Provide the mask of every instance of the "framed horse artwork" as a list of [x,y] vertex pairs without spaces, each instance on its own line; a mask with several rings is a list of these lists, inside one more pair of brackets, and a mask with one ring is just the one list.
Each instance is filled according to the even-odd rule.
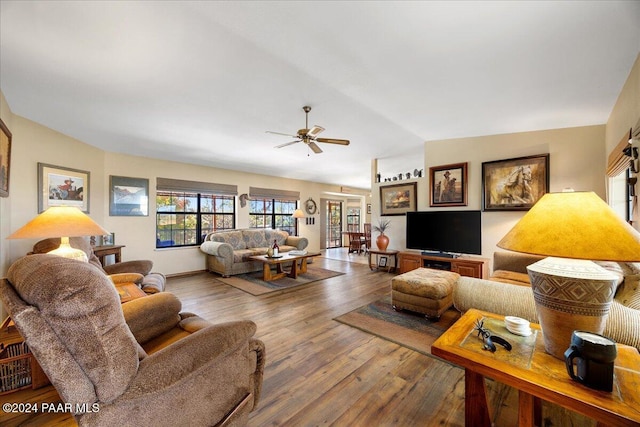
[[483,203],[483,211],[529,210],[549,189],[549,153],[537,155],[482,163]]

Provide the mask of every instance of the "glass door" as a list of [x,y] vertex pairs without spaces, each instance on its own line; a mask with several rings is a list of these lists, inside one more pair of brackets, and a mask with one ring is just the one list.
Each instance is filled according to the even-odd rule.
[[327,201],[327,243],[326,248],[338,248],[342,246],[342,202],[332,201]]

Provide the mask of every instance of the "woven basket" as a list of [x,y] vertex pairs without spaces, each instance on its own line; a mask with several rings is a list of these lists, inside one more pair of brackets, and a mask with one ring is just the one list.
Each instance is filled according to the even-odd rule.
[[33,356],[25,342],[8,345],[6,348],[1,349],[0,354],[0,395],[25,388],[30,387],[32,383],[32,360]]

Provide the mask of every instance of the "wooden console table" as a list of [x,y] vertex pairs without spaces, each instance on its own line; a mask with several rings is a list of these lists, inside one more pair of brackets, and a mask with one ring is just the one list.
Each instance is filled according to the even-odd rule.
[[[595,419],[599,426],[637,426],[640,422],[640,355],[635,347],[618,344],[618,353],[615,363],[614,391],[610,392],[593,390],[571,379],[567,373],[565,362],[545,353],[541,327],[536,324],[530,325],[535,332],[527,338],[510,334],[504,326],[504,317],[472,309],[467,312],[450,328],[433,343],[431,349],[432,354],[465,368],[465,426],[491,427],[491,415],[488,408],[484,377],[488,377],[513,387],[519,390],[519,402],[518,417],[520,426],[533,426],[535,420],[540,426],[540,399],[553,403]],[[484,325],[494,333],[505,338],[514,346],[510,352],[499,346],[495,353],[482,350],[482,343],[474,329],[475,321],[484,319]]]
[[399,269],[401,274],[422,267],[449,270],[464,276],[479,278],[488,278],[488,268],[489,260],[484,258],[476,257],[464,257],[454,258],[442,257],[434,255],[424,255],[418,252],[399,252]]
[[93,247],[93,251],[96,256],[99,260],[102,265],[105,266],[105,257],[109,255],[115,255],[115,263],[121,262],[121,249],[126,246],[122,245],[105,245],[101,246],[97,246]]

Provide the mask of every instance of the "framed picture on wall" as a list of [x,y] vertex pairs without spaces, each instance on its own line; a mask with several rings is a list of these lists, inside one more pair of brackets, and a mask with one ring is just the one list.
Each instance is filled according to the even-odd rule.
[[134,178],[119,176],[110,176],[110,183],[109,216],[148,216],[149,180],[144,178]]
[[417,203],[416,182],[411,183],[382,186],[380,188],[381,216],[403,215],[407,212],[416,210]]
[[89,213],[89,187],[90,173],[86,171],[47,164],[42,163],[38,163],[38,209],[40,214],[52,206],[73,206],[77,207],[86,213]]
[[467,163],[457,163],[430,168],[430,207],[463,206],[467,206]]
[[484,211],[528,210],[549,190],[549,153],[537,155],[482,163],[483,207]]
[[0,118],[0,197],[9,197],[9,185],[11,160],[11,145],[12,137],[11,133],[3,121]]

